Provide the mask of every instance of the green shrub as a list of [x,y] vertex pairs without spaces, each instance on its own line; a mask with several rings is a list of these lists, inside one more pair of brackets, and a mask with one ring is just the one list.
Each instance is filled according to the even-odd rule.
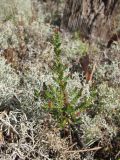
[[61,127],[70,126],[76,124],[80,122],[80,115],[79,117],[80,112],[91,106],[92,102],[92,96],[90,95],[89,97],[84,95],[83,97],[83,92],[84,88],[79,89],[73,86],[73,89],[70,94],[67,89],[68,81],[70,78],[70,76],[69,75],[65,75],[65,72],[67,68],[62,62],[61,55],[61,47],[60,36],[58,32],[55,32],[53,39],[54,51],[55,55],[54,59],[54,63],[52,69],[54,84],[52,85],[47,86],[46,92],[45,93],[45,97],[47,101],[46,105],[45,103],[45,108],[46,108],[48,112],[50,112],[55,119],[56,119],[60,126]]

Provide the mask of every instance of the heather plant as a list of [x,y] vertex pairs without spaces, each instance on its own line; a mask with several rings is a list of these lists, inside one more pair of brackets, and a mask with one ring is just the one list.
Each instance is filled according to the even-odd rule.
[[[77,89],[77,88],[73,86],[73,90],[72,90],[70,95],[67,90],[68,81],[70,78],[70,76],[69,75],[65,75],[65,71],[67,68],[68,67],[64,65],[61,58],[61,47],[60,36],[58,32],[59,31],[56,31],[53,38],[54,52],[55,53],[54,62],[52,69],[53,75],[54,84],[52,85],[47,86],[46,92],[45,93],[45,97],[47,101],[47,105],[45,107],[52,115],[57,121],[61,127],[72,126],[80,122],[80,118],[79,114],[84,110],[89,107],[92,103],[92,99],[90,95],[89,97],[85,96],[83,98],[83,89]],[[80,103],[78,103],[78,102],[80,98]]]

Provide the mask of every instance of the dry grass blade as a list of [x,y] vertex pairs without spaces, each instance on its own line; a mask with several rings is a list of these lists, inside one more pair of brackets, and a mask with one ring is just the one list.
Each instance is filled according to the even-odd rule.
[[102,149],[102,147],[97,147],[88,149],[78,150],[66,151],[63,153],[80,153],[87,152],[96,151]]

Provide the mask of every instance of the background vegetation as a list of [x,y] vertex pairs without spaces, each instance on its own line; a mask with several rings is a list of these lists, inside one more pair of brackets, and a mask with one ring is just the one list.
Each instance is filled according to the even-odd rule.
[[[111,47],[107,48],[108,39],[105,41],[99,38],[95,39],[88,39],[84,38],[81,31],[71,32],[62,27],[62,21],[65,5],[65,1],[56,1],[18,0],[10,0],[12,1],[1,0],[0,7],[0,159],[3,160],[119,160],[120,156],[120,49],[119,38],[111,43]],[[119,27],[119,13],[115,21],[118,29]]]

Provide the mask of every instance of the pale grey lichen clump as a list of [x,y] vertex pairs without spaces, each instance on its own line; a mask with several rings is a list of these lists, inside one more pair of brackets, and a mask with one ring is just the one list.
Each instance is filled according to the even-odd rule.
[[17,74],[15,73],[14,68],[13,70],[9,64],[6,64],[6,60],[4,58],[0,57],[0,100],[1,100],[12,97],[15,93],[16,93],[19,82],[19,78]]
[[17,34],[17,29],[15,25],[10,21],[9,21],[4,24],[0,24],[0,47],[6,49],[10,46],[9,44],[9,40],[10,42],[13,47],[17,47],[19,42],[18,39],[17,35],[16,32]]
[[62,44],[61,48],[62,48],[64,55],[69,56],[69,58],[71,57],[72,59],[73,55],[78,58],[78,57],[83,55],[88,52],[89,46],[87,43],[82,42],[79,38],[71,37],[72,36],[68,33],[64,33],[64,32],[63,30]]
[[27,1],[22,0],[16,1],[18,0],[12,0],[8,2],[7,0],[1,0],[0,7],[0,16],[1,14],[0,19],[1,19],[5,21],[6,19],[6,21],[10,19],[14,19],[13,20],[18,16],[18,17],[20,16],[24,18],[26,20],[28,20],[32,15],[32,5],[31,0],[25,0]]
[[107,64],[107,62],[102,65],[98,66],[98,68],[96,72],[98,78],[103,79],[107,79],[105,80],[111,81],[109,82],[115,85],[119,85],[120,83],[120,66],[119,68],[120,64],[119,60],[115,60],[111,62],[113,64],[109,65],[111,64]]
[[[104,118],[104,114],[103,116],[101,115],[96,116],[94,119],[91,118],[85,114],[82,116],[82,120],[83,124],[82,126],[84,134],[82,135],[84,135],[83,138],[86,144],[86,146],[89,146],[95,142],[101,139],[102,141],[103,137],[104,139],[106,134],[108,135],[111,140],[112,138],[112,137],[116,135],[117,129],[114,125],[114,124],[109,125]],[[105,130],[105,132],[103,132],[102,128],[106,129]]]

